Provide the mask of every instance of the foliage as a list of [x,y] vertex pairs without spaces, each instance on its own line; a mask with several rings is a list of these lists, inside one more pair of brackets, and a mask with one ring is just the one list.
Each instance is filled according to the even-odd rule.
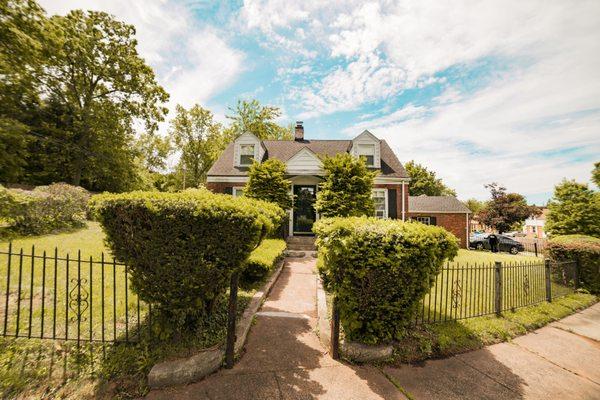
[[248,286],[261,280],[267,276],[275,267],[279,261],[283,258],[286,247],[285,241],[281,239],[264,239],[260,246],[254,250],[246,261],[243,271],[240,277],[240,281],[243,286]]
[[7,46],[0,46],[0,74],[7,79],[0,83],[0,100],[3,106],[0,116],[0,153],[7,149],[11,152],[5,167],[0,172],[0,179],[35,184],[41,184],[68,179],[75,185],[81,185],[94,190],[129,190],[140,186],[138,158],[143,156],[135,144],[134,125],[141,125],[149,135],[154,132],[167,110],[161,104],[167,101],[168,95],[157,83],[153,71],[137,53],[134,27],[115,20],[109,13],[75,10],[64,16],[47,17],[42,9],[33,1],[12,0],[1,4],[0,8],[3,22],[0,35]]
[[10,215],[11,229],[19,234],[28,235],[38,235],[66,229],[81,227],[85,225],[86,212],[89,193],[82,188],[62,183],[37,187],[32,191],[27,191],[15,189],[3,192],[10,205]]
[[411,179],[409,187],[409,194],[412,196],[426,195],[431,196],[451,196],[456,197],[456,192],[452,189],[448,188],[439,178],[436,178],[436,173],[427,169],[426,167],[416,163],[413,159],[404,165],[407,172]]
[[244,189],[244,194],[249,197],[267,201],[277,204],[286,211],[292,207],[291,186],[291,182],[285,178],[286,172],[286,165],[278,159],[273,158],[261,163],[254,162],[248,172],[248,181]]
[[552,235],[562,235],[579,234],[600,237],[600,193],[589,189],[587,184],[578,183],[574,181],[563,180],[560,184],[556,186],[553,197],[548,204],[549,212],[545,227],[546,231]]
[[347,338],[371,344],[391,341],[399,336],[412,319],[420,300],[430,289],[445,260],[456,255],[459,247],[457,238],[440,227],[390,220],[362,217],[321,219],[313,226],[318,238],[319,257],[323,260],[318,267],[325,289],[337,297],[342,325]]
[[600,187],[600,162],[596,162],[594,165],[594,168],[592,172],[592,180],[599,189]]
[[239,100],[235,108],[229,108],[233,114],[226,117],[231,120],[231,126],[226,130],[231,141],[248,131],[261,140],[290,140],[294,138],[292,126],[285,127],[281,126],[275,122],[281,115],[281,111],[278,107],[268,106],[263,106],[255,99],[250,101],[244,100]]
[[103,194],[96,198],[93,205],[107,236],[107,241],[115,257],[130,266],[132,287],[142,300],[154,304],[172,319],[172,327],[193,326],[201,317],[210,314],[216,300],[227,288],[231,274],[240,269],[252,251],[261,241],[283,218],[284,212],[277,206],[267,202],[212,193],[206,190],[188,190],[180,193],[134,192],[119,195]]
[[323,165],[325,172],[325,181],[320,185],[315,206],[317,212],[323,217],[340,217],[365,215],[370,216],[374,214],[374,205],[372,197],[373,182],[377,172],[368,169],[363,159],[354,157],[346,153],[340,153],[333,157],[328,157],[323,160]]
[[197,187],[206,180],[206,174],[223,150],[227,144],[222,125],[214,121],[212,112],[196,104],[188,110],[179,105],[176,108],[176,116],[170,121],[171,126],[170,133],[173,138],[175,148],[181,152],[181,158],[179,162],[178,171],[180,175],[185,175],[185,187]]
[[581,287],[595,294],[600,294],[600,239],[595,237],[580,235],[566,235],[554,237],[549,241],[547,250],[550,258],[558,261],[567,260],[577,260],[579,267],[579,282]]
[[480,211],[484,209],[486,205],[485,202],[472,198],[463,202],[471,211],[474,215],[479,213]]
[[486,207],[479,212],[478,217],[481,223],[494,228],[501,233],[508,231],[515,226],[521,223],[530,216],[539,215],[540,211],[538,207],[528,205],[525,198],[521,194],[515,193],[507,193],[505,188],[496,183],[492,183],[484,186],[490,190],[491,194],[491,200],[487,202]]

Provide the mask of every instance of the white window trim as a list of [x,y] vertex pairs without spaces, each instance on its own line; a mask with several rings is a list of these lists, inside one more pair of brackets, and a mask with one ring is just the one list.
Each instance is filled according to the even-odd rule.
[[245,187],[233,187],[232,190],[232,195],[235,197],[240,197],[242,196],[238,196],[237,192],[238,190],[242,190],[243,192],[244,188]]
[[[372,157],[373,163],[371,164],[367,164],[368,167],[375,167],[376,163],[375,156],[376,151],[375,150],[375,144],[374,144],[361,143],[357,144],[357,153],[358,157],[365,156],[365,157],[370,156]],[[361,149],[367,148],[367,147],[371,150],[367,153],[361,152]]]
[[389,218],[388,203],[388,189],[384,188],[375,188],[373,189],[372,190],[372,197],[375,197],[375,193],[378,192],[383,192],[384,196],[384,217],[382,218],[386,219]]
[[[427,225],[431,225],[431,217],[427,216],[418,216],[414,217],[416,222],[423,223]],[[424,222],[425,219],[428,222]]]

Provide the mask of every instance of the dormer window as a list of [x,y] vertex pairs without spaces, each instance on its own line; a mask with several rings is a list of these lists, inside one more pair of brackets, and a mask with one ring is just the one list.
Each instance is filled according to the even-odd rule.
[[357,149],[357,153],[359,157],[364,159],[367,166],[370,167],[374,167],[375,153],[375,145],[373,144],[359,144]]
[[240,145],[240,165],[252,165],[253,162],[255,158],[255,145],[253,144],[244,144]]

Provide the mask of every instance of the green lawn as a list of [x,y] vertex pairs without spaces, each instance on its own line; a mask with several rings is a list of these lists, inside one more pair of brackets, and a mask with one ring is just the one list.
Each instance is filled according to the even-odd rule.
[[496,261],[505,262],[529,262],[539,260],[541,259],[534,256],[520,254],[514,255],[507,253],[493,253],[489,251],[484,251],[460,249],[458,255],[450,264],[481,263],[492,263]]

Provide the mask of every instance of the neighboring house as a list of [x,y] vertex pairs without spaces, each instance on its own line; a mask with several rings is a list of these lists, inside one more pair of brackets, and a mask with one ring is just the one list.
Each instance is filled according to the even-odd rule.
[[[406,171],[388,144],[366,130],[351,140],[308,140],[304,138],[304,129],[300,121],[295,127],[295,141],[261,140],[249,133],[243,134],[226,148],[223,153],[208,172],[206,187],[214,192],[227,193],[237,196],[241,195],[248,178],[248,170],[254,160],[264,161],[270,158],[277,158],[285,163],[295,197],[294,208],[290,210],[289,235],[310,235],[313,223],[319,218],[314,208],[318,185],[325,179],[321,158],[347,152],[364,158],[368,166],[379,171],[374,183],[373,192],[376,207],[375,216],[381,218],[395,218],[405,220],[412,217],[426,223],[443,226],[460,238],[462,246],[466,246],[467,240],[469,211],[466,207],[458,208],[455,203],[463,204],[454,198],[438,197],[430,198],[434,203],[431,207],[421,208],[423,198],[418,197],[416,202],[408,196],[409,177]],[[411,203],[416,209],[411,210]]]
[[549,211],[547,207],[542,208],[542,212],[539,216],[531,217],[525,220],[523,228],[523,233],[525,233],[527,238],[536,238],[541,239],[546,237],[545,229],[544,229],[546,218]]

